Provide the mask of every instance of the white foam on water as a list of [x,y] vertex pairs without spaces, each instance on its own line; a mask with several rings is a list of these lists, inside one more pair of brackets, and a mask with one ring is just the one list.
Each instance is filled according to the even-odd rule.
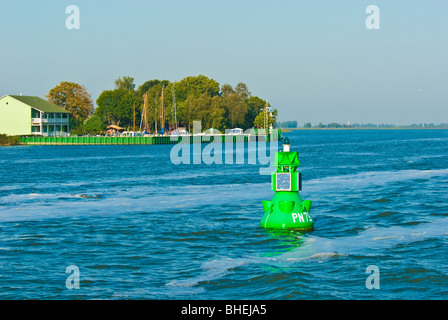
[[336,155],[343,155],[360,156],[368,156],[379,155],[379,153],[373,152],[341,152],[343,151],[334,153]]
[[185,279],[172,281],[166,284],[167,286],[188,287],[192,287],[197,286],[204,282],[213,281],[224,277],[230,274],[234,269],[252,264],[289,268],[292,266],[297,267],[297,262],[324,263],[328,260],[339,258],[344,258],[353,255],[380,256],[383,249],[391,248],[398,245],[409,244],[433,238],[448,238],[448,233],[447,228],[448,218],[441,218],[429,223],[425,223],[415,226],[393,226],[386,228],[370,228],[363,231],[358,235],[338,238],[328,238],[310,235],[303,238],[305,241],[298,247],[275,256],[267,257],[248,257],[236,259],[226,258],[208,261],[201,265],[202,270],[196,276]]
[[387,249],[399,245],[408,244],[423,241],[429,239],[444,238],[448,237],[448,218],[439,218],[431,222],[424,223],[414,226],[407,226],[375,227],[369,228],[361,232],[357,236],[353,236],[337,238],[327,238],[311,235],[307,237],[304,245],[291,251],[284,253],[276,258],[280,260],[301,260],[315,256],[316,254],[331,253],[342,256],[347,255],[359,255],[374,256],[379,254],[383,249]]
[[115,160],[122,159],[136,159],[153,158],[157,156],[154,154],[141,154],[119,155],[112,155],[108,154],[107,156],[101,155],[102,156],[94,155],[84,155],[77,157],[71,157],[67,156],[67,157],[62,156],[58,158],[52,157],[45,158],[45,157],[25,159],[21,158],[13,158],[5,160],[0,160],[0,164],[2,163],[15,164],[38,163],[47,162],[65,162],[80,161],[84,162],[91,161],[102,161],[106,160],[109,161],[115,159]]
[[304,182],[303,188],[309,191],[315,192],[329,189],[333,190],[350,189],[357,189],[362,187],[379,186],[385,185],[389,183],[399,182],[418,179],[430,179],[434,177],[440,177],[448,176],[448,169],[422,170],[417,170],[411,169],[409,170],[387,171],[372,171],[356,173],[357,174],[341,175],[328,177],[309,180]]
[[[252,194],[251,201],[258,198],[260,202],[260,210],[262,210],[261,200],[272,196],[269,183],[255,184],[208,185],[178,186],[171,186],[163,189],[159,187],[145,186],[132,187],[126,190],[109,190],[104,194],[99,194],[100,198],[95,198],[96,192],[92,191],[86,194],[89,198],[85,198],[79,194],[63,193],[47,194],[40,193],[14,194],[0,197],[0,221],[31,220],[47,218],[73,217],[99,215],[108,215],[141,212],[150,212],[159,210],[168,211],[180,208],[191,209],[211,205],[215,206],[225,204],[233,205],[248,199],[248,194]],[[201,201],[197,201],[199,195],[201,195]]]
[[[0,186],[0,191],[27,190],[31,191],[34,190],[38,193],[42,190],[49,188],[59,189],[72,187],[75,190],[79,190],[80,187],[89,186],[90,188],[95,187],[104,190],[105,184],[110,185],[110,188],[126,188],[130,189],[135,188],[139,188],[146,185],[150,188],[158,181],[163,181],[167,180],[178,181],[183,179],[198,180],[209,177],[209,178],[224,177],[228,175],[234,175],[234,172],[218,171],[202,171],[200,172],[183,172],[180,174],[179,172],[169,173],[161,175],[156,173],[148,175],[133,177],[126,177],[114,178],[112,182],[110,177],[98,178],[94,180],[70,181],[44,182],[26,183]],[[186,185],[182,189],[187,190]],[[160,192],[160,186],[156,189]],[[188,186],[188,188],[192,188],[192,186]],[[140,184],[137,187],[136,184]]]
[[172,281],[166,284],[167,286],[188,287],[192,287],[197,285],[202,282],[206,282],[216,280],[223,277],[236,268],[255,262],[259,259],[251,258],[240,258],[236,259],[228,258],[224,258],[226,259],[214,260],[204,262],[201,266],[202,272],[197,275],[197,276],[185,279]]
[[[179,208],[195,208],[199,206],[209,205],[236,204],[242,200],[259,201],[272,198],[271,182],[261,182],[259,183],[245,183],[226,185],[208,185],[204,184],[188,186],[170,186],[162,188],[150,184],[134,186],[119,186],[108,189],[103,193],[98,192],[101,199],[80,199],[80,194],[62,193],[52,194],[39,192],[24,194],[11,194],[0,197],[0,221],[20,220],[47,217],[59,217],[95,214],[114,214],[128,212],[150,211],[158,208],[163,201],[163,210],[167,210]],[[415,179],[428,179],[448,176],[448,169],[439,169],[435,170],[412,170],[363,172],[351,175],[342,175],[304,181],[304,189],[307,193],[318,194],[330,191],[341,193],[348,189],[356,189]],[[89,189],[87,195],[93,196],[98,193]],[[197,196],[201,194],[201,201],[197,202]],[[76,186],[77,182],[71,184]]]
[[448,154],[440,154],[436,155],[422,155],[406,157],[405,156],[404,160],[409,163],[413,163],[421,161],[421,160],[439,158],[448,157]]

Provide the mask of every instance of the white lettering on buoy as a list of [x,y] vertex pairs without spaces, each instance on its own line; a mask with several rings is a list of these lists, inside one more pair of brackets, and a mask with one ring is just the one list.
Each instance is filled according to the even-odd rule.
[[292,213],[293,222],[295,223],[296,222],[297,214],[296,213]]
[[301,213],[292,213],[293,222],[296,223],[296,219],[298,218],[299,222],[305,222],[305,218],[306,220],[306,222],[312,221],[310,216],[305,212]]
[[306,219],[306,222],[311,222],[313,221],[310,215],[306,212],[301,212],[303,213],[292,213],[293,222],[296,223],[296,221],[297,217],[299,221],[297,222],[305,222]]

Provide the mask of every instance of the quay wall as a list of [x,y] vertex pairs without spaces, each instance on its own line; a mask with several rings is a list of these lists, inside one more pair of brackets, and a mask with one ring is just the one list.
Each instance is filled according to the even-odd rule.
[[234,142],[274,141],[281,140],[281,131],[279,130],[277,134],[263,135],[197,135],[177,136],[173,137],[167,136],[150,136],[134,137],[112,136],[81,136],[59,137],[49,137],[35,136],[37,137],[28,136],[19,138],[21,143],[27,145],[146,145],[169,144],[176,144],[180,142],[187,143]]

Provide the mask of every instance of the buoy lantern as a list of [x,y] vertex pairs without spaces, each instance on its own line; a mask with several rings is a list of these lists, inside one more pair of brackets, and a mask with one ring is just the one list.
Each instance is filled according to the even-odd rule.
[[300,165],[298,152],[291,152],[290,147],[289,140],[286,136],[283,146],[283,150],[275,154],[275,165],[278,169],[272,175],[272,189],[275,193],[271,201],[263,201],[264,214],[260,223],[262,228],[285,229],[292,229],[304,231],[307,230],[314,230],[314,222],[310,215],[311,201],[302,199],[298,191],[302,190],[302,173],[296,170]]

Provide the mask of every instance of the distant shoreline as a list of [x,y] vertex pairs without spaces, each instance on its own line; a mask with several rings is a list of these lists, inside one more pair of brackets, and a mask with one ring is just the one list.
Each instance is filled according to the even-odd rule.
[[448,127],[343,127],[335,128],[337,127],[334,127],[330,128],[277,128],[284,132],[302,130],[433,130],[448,129]]

